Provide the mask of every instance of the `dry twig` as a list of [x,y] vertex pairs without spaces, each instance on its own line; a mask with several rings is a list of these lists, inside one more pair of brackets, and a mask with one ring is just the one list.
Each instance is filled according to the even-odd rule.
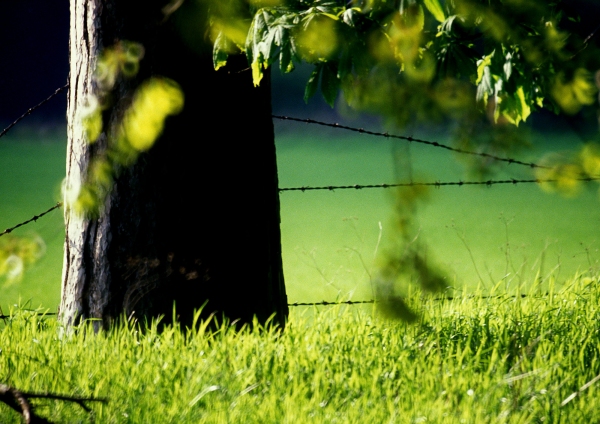
[[36,414],[33,407],[28,401],[33,398],[41,398],[58,400],[74,402],[81,406],[87,412],[91,412],[91,409],[84,404],[84,402],[100,402],[105,403],[109,400],[105,398],[86,398],[61,395],[24,392],[4,384],[0,384],[0,401],[7,405],[18,413],[21,414],[26,424],[52,424],[50,421]]

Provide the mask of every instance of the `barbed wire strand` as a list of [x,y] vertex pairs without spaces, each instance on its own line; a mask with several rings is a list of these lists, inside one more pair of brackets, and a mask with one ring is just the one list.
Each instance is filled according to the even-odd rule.
[[[468,295],[463,297],[453,296],[449,296],[435,297],[430,300],[434,301],[450,301],[468,299],[484,299],[513,298],[543,297],[548,295],[548,293],[536,294],[533,295],[521,293],[521,294],[510,295],[506,294],[494,295]],[[369,300],[362,300],[354,301],[350,300],[346,301],[336,301],[332,302],[328,301],[312,302],[297,302],[288,304],[289,307],[304,306],[324,306],[347,305],[370,304],[374,304],[386,301],[383,299],[379,300],[371,299]]]
[[[432,301],[449,301],[469,299],[487,299],[510,298],[546,297],[549,293],[534,294],[498,295],[470,295],[463,297],[454,296],[440,297],[431,298]],[[337,301],[303,302],[288,303],[288,307],[315,306],[328,306],[345,305],[376,304],[380,302],[371,298],[370,300],[360,300],[354,301],[350,300],[346,301]],[[53,316],[57,316],[58,312],[37,312],[36,316],[40,317]],[[11,318],[11,315],[4,315],[0,315],[0,320],[5,320]],[[22,311],[31,312],[36,312],[33,310],[25,309]]]
[[[448,186],[486,185],[484,186],[490,186],[504,184],[509,184],[514,185],[532,183],[557,183],[558,179],[531,179],[527,180],[511,179],[506,180],[469,181],[435,182],[415,182],[391,184],[384,183],[384,184],[351,185],[329,186],[316,186],[288,187],[279,189],[280,192],[291,191],[308,191],[325,190],[329,191],[349,189],[354,189],[358,190],[362,189],[381,188],[407,187],[418,186],[432,186],[438,188]],[[577,178],[574,180],[585,182],[596,181],[600,181],[600,177],[586,177],[584,178]]]
[[1,132],[0,133],[0,138],[4,136],[10,129],[16,125],[23,119],[32,113],[37,109],[68,88],[69,88],[69,84],[67,84],[62,87],[58,88],[55,92],[45,99],[36,105],[28,109],[24,114],[19,117]]
[[354,301],[350,300],[346,301],[338,301],[330,302],[325,300],[318,302],[298,302],[287,304],[291,307],[304,306],[322,306],[345,305],[369,304],[377,303],[375,300],[362,300]]
[[[484,185],[490,187],[494,185],[508,184],[513,185],[533,183],[557,183],[558,179],[536,179],[526,180],[511,179],[507,180],[468,181],[432,182],[415,182],[391,184],[386,183],[380,184],[366,184],[344,185],[336,186],[332,185],[326,186],[308,186],[279,188],[279,192],[294,191],[330,191],[351,189],[358,190],[364,189],[383,188],[422,186],[430,186],[438,188],[450,186],[467,186]],[[0,237],[11,232],[20,227],[35,221],[45,215],[62,206],[62,202],[59,202],[49,209],[27,220],[7,229],[0,233]],[[600,181],[600,177],[588,177],[584,178],[578,178],[574,180],[583,182]]]
[[526,162],[511,158],[501,157],[486,153],[466,150],[452,147],[442,143],[417,138],[410,136],[404,136],[391,134],[387,132],[379,132],[338,124],[340,123],[330,123],[309,119],[296,118],[292,117],[276,115],[272,115],[273,119],[284,120],[324,126],[338,129],[342,129],[359,133],[388,138],[405,140],[411,142],[419,143],[444,149],[457,153],[478,156],[498,161],[525,166],[532,168],[550,169],[550,167],[530,162]]
[[39,214],[34,216],[31,218],[12,227],[5,229],[1,234],[0,232],[0,237],[10,233],[14,230],[18,228],[33,222],[51,212],[61,207],[62,206],[62,202],[58,202],[57,204],[45,211]]

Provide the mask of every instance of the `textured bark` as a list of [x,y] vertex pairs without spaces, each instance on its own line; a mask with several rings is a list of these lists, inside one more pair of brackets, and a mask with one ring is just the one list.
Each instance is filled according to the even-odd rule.
[[87,144],[77,117],[87,94],[94,90],[92,75],[98,51],[120,39],[141,42],[146,50],[138,78],[119,82],[113,107],[104,113],[106,122],[118,122],[129,100],[125,94],[150,75],[163,75],[176,81],[182,86],[186,99],[183,113],[168,120],[164,134],[150,151],[141,155],[137,163],[119,175],[99,219],[82,218],[65,208],[66,234],[60,317],[67,324],[75,324],[82,319],[99,318],[105,327],[122,314],[144,317],[172,314],[174,304],[181,320],[190,323],[193,311],[208,301],[203,313],[216,313],[248,323],[255,314],[262,323],[275,313],[277,322],[283,326],[288,313],[281,261],[278,184],[268,79],[259,89],[253,87],[247,63],[243,57],[233,57],[229,66],[217,72],[213,71],[210,45],[203,39],[205,15],[200,2],[188,2],[166,21],[160,11],[166,1],[71,0],[71,67],[68,115],[69,143],[67,157],[67,183],[75,187],[84,179],[91,158],[102,154],[108,144],[106,133],[94,145]]

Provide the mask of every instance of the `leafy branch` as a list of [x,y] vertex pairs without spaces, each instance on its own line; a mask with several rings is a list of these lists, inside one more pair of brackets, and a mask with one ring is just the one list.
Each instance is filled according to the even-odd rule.
[[569,33],[562,29],[569,18],[556,4],[533,0],[516,3],[499,0],[484,2],[476,0],[460,0],[442,2],[438,0],[416,0],[399,2],[322,0],[257,1],[253,3],[253,16],[236,19],[218,19],[219,26],[214,28],[214,65],[217,69],[225,64],[230,53],[244,51],[251,66],[255,86],[260,83],[264,71],[278,61],[281,72],[292,72],[301,61],[314,66],[305,88],[305,101],[320,90],[327,103],[333,107],[340,91],[351,106],[393,117],[397,124],[406,124],[413,115],[435,117],[470,115],[477,109],[486,112],[493,123],[509,123],[515,125],[526,120],[535,109],[544,108],[571,114],[594,102],[597,90],[589,72],[596,69],[598,60],[593,47],[580,54],[583,46],[587,46],[589,36]]

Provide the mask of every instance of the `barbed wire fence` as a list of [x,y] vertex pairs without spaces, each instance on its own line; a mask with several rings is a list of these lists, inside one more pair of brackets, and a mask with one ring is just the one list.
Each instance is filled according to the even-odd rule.
[[[302,191],[300,192],[317,191],[353,190],[372,189],[385,189],[403,187],[425,186],[437,188],[446,187],[481,186],[510,185],[556,183],[558,179],[511,179],[476,181],[444,181],[393,183],[313,186],[287,187],[279,187],[279,192]],[[532,162],[528,162],[508,157],[502,157],[483,152],[478,152],[456,148],[439,142],[417,138],[412,136],[406,136],[381,132],[334,123],[325,122],[316,120],[277,115],[272,115],[273,119],[296,122],[327,127],[390,139],[395,139],[427,145],[460,154],[476,156],[500,162],[523,166],[533,169],[550,169],[550,167]],[[65,84],[39,103],[28,110],[0,132],[0,138],[6,135],[10,129],[55,97],[69,88],[69,84]],[[309,306],[356,305],[373,304],[377,302],[374,298],[369,300],[345,301],[296,302],[287,304],[292,307]],[[55,210],[63,207],[63,202],[57,202],[54,206],[30,218],[4,230],[0,233],[1,237],[19,228],[34,222]],[[600,177],[580,177],[573,180],[584,182],[600,181]],[[443,297],[435,300],[453,300],[453,297]],[[0,312],[0,319],[6,319],[10,317]],[[40,313],[40,315],[56,315],[56,313]],[[527,296],[525,293],[519,296]],[[478,296],[484,298],[490,296]]]
[[42,101],[36,105],[28,109],[25,113],[20,116],[3,130],[0,133],[0,138],[6,135],[10,129],[11,129],[16,125],[22,120],[44,105],[55,97],[62,92],[69,88],[69,83],[57,89],[53,94],[52,94]]

